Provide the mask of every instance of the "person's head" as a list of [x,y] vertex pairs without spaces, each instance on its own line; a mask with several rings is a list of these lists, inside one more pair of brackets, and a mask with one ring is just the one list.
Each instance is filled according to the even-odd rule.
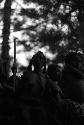
[[59,81],[60,80],[61,70],[60,72],[60,67],[58,65],[54,64],[49,64],[47,69],[47,73],[51,80],[52,79],[54,81]]
[[41,71],[46,72],[46,59],[43,53],[44,52],[38,51],[32,58],[30,61],[29,67],[31,68],[32,64],[34,67],[34,71],[38,71],[36,72]]

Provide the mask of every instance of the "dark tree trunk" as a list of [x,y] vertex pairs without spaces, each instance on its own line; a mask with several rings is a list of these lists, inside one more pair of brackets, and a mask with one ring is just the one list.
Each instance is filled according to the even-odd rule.
[[10,60],[9,55],[9,39],[10,31],[10,27],[11,19],[10,21],[11,13],[11,6],[12,0],[6,0],[5,2],[4,9],[3,24],[3,33],[1,34],[3,34],[2,49],[2,56],[1,54],[2,60],[2,69],[3,73],[6,77],[7,79],[9,75]]
[[[79,11],[78,19],[79,21],[80,26],[79,29],[79,36],[80,48],[82,48],[82,49],[84,53],[84,8],[80,8]],[[84,4],[83,3],[83,5],[84,5]]]

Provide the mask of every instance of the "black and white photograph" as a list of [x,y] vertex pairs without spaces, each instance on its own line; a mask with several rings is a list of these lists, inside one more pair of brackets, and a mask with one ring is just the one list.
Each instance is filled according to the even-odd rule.
[[84,0],[0,0],[0,125],[60,125],[84,125]]

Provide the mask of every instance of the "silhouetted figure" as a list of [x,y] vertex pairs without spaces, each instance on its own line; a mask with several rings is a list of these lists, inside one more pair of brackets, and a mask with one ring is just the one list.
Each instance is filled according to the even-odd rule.
[[[14,87],[17,87],[20,80],[20,77],[17,75],[17,67],[16,67],[13,65],[11,69],[12,70],[12,75],[9,77],[9,79],[7,80],[7,84],[11,89],[14,89]],[[16,74],[13,73],[16,72]],[[14,85],[15,84],[15,85]],[[15,89],[16,89],[16,88]]]
[[[42,96],[44,91],[45,85],[45,77],[44,73],[46,72],[46,59],[44,55],[41,51],[38,52],[34,55],[30,61],[29,67],[28,65],[26,72],[25,70],[21,78],[21,80],[18,86],[18,88],[16,92],[17,97],[18,95],[18,100],[19,100],[18,102],[20,107],[21,113],[21,117],[19,114],[20,118],[18,119],[23,119],[23,121],[21,121],[25,124],[32,125],[36,124],[39,125],[47,124],[48,120],[47,122],[47,116],[42,104],[41,99]],[[33,65],[34,69],[33,71],[32,67]]]
[[77,102],[82,103],[84,102],[84,63],[83,65],[84,61],[84,55],[79,52],[78,53],[76,52],[71,52],[67,54],[65,58],[65,66],[62,74],[62,78],[61,82],[62,84],[62,88],[66,96],[71,99]]
[[77,52],[73,51],[75,52],[70,52],[66,55],[65,60],[65,65],[63,70],[61,79],[60,84],[60,86],[65,96],[65,98],[61,100],[60,107],[61,111],[60,109],[60,121],[62,121],[64,125],[75,125],[73,124],[80,125],[80,124],[83,125],[84,123],[84,104],[83,106],[84,100],[84,73],[83,75],[84,69],[83,65],[84,59],[84,55],[79,52]]
[[[4,84],[2,92],[2,96],[1,96],[3,101],[2,101],[1,105],[3,106],[1,106],[2,110],[2,117],[0,121],[4,123],[2,124],[7,124],[12,125],[10,124],[14,125],[19,124],[17,120],[17,114],[18,110],[15,96],[14,85],[14,70],[17,70],[13,68],[16,68],[14,66],[11,68],[12,70],[13,75],[9,77],[10,78],[6,81],[8,82]],[[20,79],[16,74],[16,80],[15,81],[17,85]]]
[[0,90],[0,123],[1,125],[8,124],[12,124],[13,125],[15,121],[15,115],[16,117],[15,112],[15,110],[16,112],[13,98],[13,92],[7,85],[7,80],[5,76],[2,71],[1,69],[0,71],[0,81],[1,85]]
[[[23,95],[24,93],[26,97],[26,93],[28,97],[29,96],[32,95],[30,96],[35,96],[35,95],[37,96],[41,96],[38,94],[36,95],[36,94],[37,93],[40,92],[40,88],[41,90],[44,85],[41,83],[40,82],[42,77],[43,81],[45,76],[44,74],[46,71],[46,59],[42,52],[38,51],[40,52],[38,52],[34,55],[30,61],[30,63],[26,70],[27,71],[24,71],[22,76],[21,79],[21,80],[18,87],[20,87],[19,90],[19,94]],[[27,91],[24,91],[24,89],[27,89]],[[32,69],[32,65],[34,68],[35,69]],[[35,91],[37,92],[35,93],[34,94]]]
[[[34,55],[30,61],[30,63],[27,69],[23,74],[23,75],[19,84],[19,88],[17,90],[16,94],[18,97],[20,107],[23,120],[23,123],[26,124],[32,125],[36,124],[40,125],[47,124],[45,125],[51,124],[60,125],[60,123],[57,119],[56,115],[57,107],[56,105],[57,101],[56,95],[58,92],[57,87],[56,89],[52,81],[47,77],[46,72],[46,59],[43,53],[39,51]],[[33,67],[35,69],[32,69],[32,65]]]
[[[55,64],[49,64],[47,70],[47,75],[49,76],[49,80],[50,79],[55,83],[51,83],[55,86],[52,88],[56,88],[58,90],[58,94],[60,94],[60,96],[63,96],[63,94],[58,84],[61,78],[61,67],[59,65]],[[56,96],[57,96],[57,95],[56,94]]]

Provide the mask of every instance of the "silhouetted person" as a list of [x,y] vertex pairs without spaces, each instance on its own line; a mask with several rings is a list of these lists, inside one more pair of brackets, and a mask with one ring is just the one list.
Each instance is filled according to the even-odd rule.
[[21,117],[23,117],[19,119],[23,119],[23,123],[25,124],[32,125],[36,124],[39,125],[47,124],[48,120],[47,122],[47,116],[42,104],[42,100],[41,100],[45,87],[45,75],[44,75],[46,71],[46,59],[44,55],[41,51],[38,51],[32,58],[30,61],[29,65],[26,70],[27,71],[24,71],[18,86],[18,88],[16,92],[16,94],[18,98],[19,102],[18,101],[21,111]]
[[71,99],[80,103],[83,103],[84,101],[84,63],[83,65],[84,61],[84,55],[79,52],[78,53],[76,52],[71,52],[67,54],[65,58],[65,65],[62,75],[62,81],[61,79],[62,87],[64,88],[62,88],[65,94],[68,98],[72,98]]
[[2,70],[0,72],[0,81],[1,85],[0,90],[0,123],[1,125],[8,124],[12,124],[13,125],[15,121],[15,116],[16,118],[15,113],[16,109],[15,108],[13,97],[13,91],[7,86],[7,82],[6,75],[3,74],[3,72],[1,72]]
[[[14,87],[17,87],[20,80],[20,77],[17,75],[17,67],[13,65],[11,69],[12,70],[12,75],[9,77],[9,79],[7,80],[7,84],[9,87],[14,89]],[[16,74],[13,73],[16,72]],[[15,76],[14,76],[15,75]],[[14,80],[15,80],[15,81]],[[14,85],[15,84],[15,85]],[[16,89],[16,88],[15,88]]]
[[[31,94],[31,96],[35,96],[36,94],[37,93],[40,92],[40,88],[41,90],[43,86],[44,85],[40,83],[42,77],[44,81],[44,76],[46,75],[44,75],[46,71],[46,59],[42,52],[38,51],[40,52],[38,52],[34,55],[30,61],[29,65],[26,70],[27,71],[24,71],[22,76],[21,79],[20,83],[19,84],[19,88],[20,86],[19,90],[19,94],[22,94],[24,93],[30,96]],[[26,91],[24,91],[24,89],[29,89]],[[32,69],[32,65],[34,68],[35,69]],[[35,92],[36,90],[36,93],[33,93]],[[39,93],[38,96],[40,96]],[[21,89],[21,93],[20,92]]]
[[[53,88],[55,87],[53,83],[47,76],[46,71],[46,59],[44,55],[41,51],[39,51],[34,55],[30,61],[29,66],[28,66],[26,71],[24,72],[20,82],[19,85],[18,91],[17,96],[18,94],[18,100],[20,100],[20,103],[21,111],[25,120],[23,120],[25,124],[33,125],[36,124],[41,125],[46,124],[46,125],[50,124],[57,125],[55,124],[60,125],[60,124],[57,119],[56,114],[57,108],[56,104],[57,100],[56,95],[58,92],[57,88]],[[33,70],[32,68],[33,65]],[[29,110],[30,108],[30,112]]]
[[83,125],[84,123],[84,104],[83,106],[84,100],[84,73],[83,75],[84,71],[83,63],[84,61],[84,55],[79,52],[77,52],[73,51],[75,52],[70,52],[66,55],[65,60],[65,65],[63,70],[61,79],[60,84],[60,86],[65,96],[65,98],[61,100],[60,107],[60,108],[62,112],[60,114],[60,120],[64,123],[62,124],[69,125],[75,125],[73,124],[80,125],[80,124]]
[[[50,65],[49,64],[47,69],[47,74],[49,76],[49,79],[50,79],[53,81],[52,83],[53,84],[53,87],[54,89],[56,88],[57,89],[58,95],[60,94],[60,96],[63,96],[63,94],[58,84],[61,78],[61,69],[60,66],[56,64],[50,64]],[[57,96],[56,93],[54,93]],[[53,83],[54,82],[54,83]],[[54,91],[53,91],[54,92]]]

